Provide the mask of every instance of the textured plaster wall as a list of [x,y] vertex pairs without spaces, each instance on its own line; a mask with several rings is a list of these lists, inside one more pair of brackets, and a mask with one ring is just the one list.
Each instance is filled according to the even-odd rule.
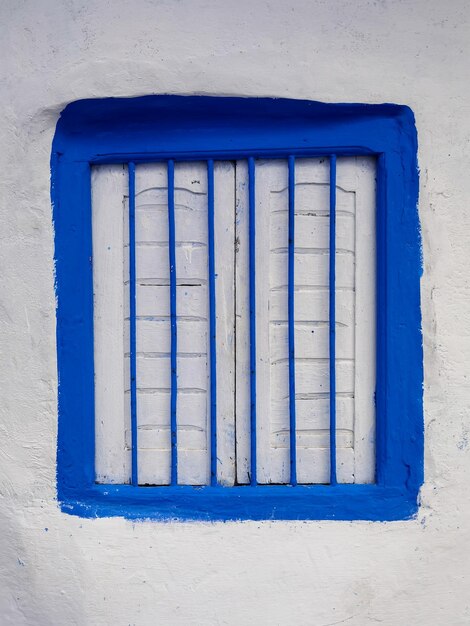
[[[468,77],[470,46],[470,5],[465,0],[347,1],[162,0],[156,1],[3,0],[0,6],[1,171],[0,320],[0,625],[246,625],[347,626],[465,625],[470,623],[470,371],[470,205],[470,91]],[[425,365],[426,478],[418,520],[396,523],[320,523],[134,524],[122,519],[83,520],[60,513],[55,500],[56,403],[57,391],[53,270],[53,232],[49,191],[49,154],[55,124],[63,105],[78,98],[148,94],[161,92],[283,96],[327,101],[394,102],[410,104],[417,118],[421,175],[420,215],[422,222],[424,268],[422,295]]]

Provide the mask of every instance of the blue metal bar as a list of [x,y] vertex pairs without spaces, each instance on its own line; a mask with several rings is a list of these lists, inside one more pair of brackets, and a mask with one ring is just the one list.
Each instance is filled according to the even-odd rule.
[[136,263],[135,240],[135,164],[131,162],[128,166],[129,206],[129,278],[130,330],[130,401],[131,423],[131,482],[133,486],[138,486],[138,464],[137,431],[137,391],[136,368]]
[[290,428],[290,484],[297,485],[296,432],[296,411],[295,388],[295,316],[294,297],[295,275],[294,269],[295,235],[295,156],[289,156],[288,161],[288,334],[289,356],[289,406]]
[[250,321],[250,453],[250,484],[254,487],[257,483],[257,454],[256,431],[256,276],[255,217],[255,161],[251,156],[248,160],[249,209],[249,299]]
[[209,320],[210,382],[210,482],[213,487],[217,484],[217,379],[216,375],[217,371],[216,366],[216,305],[215,282],[215,262],[214,239],[214,160],[208,160],[207,165],[208,195],[208,267],[209,301]]
[[170,290],[170,321],[171,331],[170,360],[171,374],[170,407],[171,451],[171,485],[177,485],[177,330],[176,307],[176,245],[175,222],[174,181],[174,160],[169,160],[167,164],[168,190],[168,204],[169,250]]
[[335,368],[336,350],[336,329],[335,306],[335,277],[336,269],[335,265],[336,247],[336,155],[330,155],[330,208],[329,231],[329,379],[330,390],[329,393],[330,417],[330,485],[337,485],[336,464],[336,373]]

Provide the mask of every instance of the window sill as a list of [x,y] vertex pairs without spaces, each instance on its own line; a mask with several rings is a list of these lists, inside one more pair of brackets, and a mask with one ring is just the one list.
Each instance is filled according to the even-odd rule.
[[104,485],[100,484],[79,492],[69,491],[58,495],[62,512],[89,518],[117,516],[135,520],[179,521],[294,520],[348,520],[389,521],[409,519],[416,515],[418,508],[417,499],[418,489],[403,490],[395,487],[385,487],[377,485],[298,485],[294,487],[286,485],[240,486],[234,488],[181,486],[173,487],[136,487],[128,485]]

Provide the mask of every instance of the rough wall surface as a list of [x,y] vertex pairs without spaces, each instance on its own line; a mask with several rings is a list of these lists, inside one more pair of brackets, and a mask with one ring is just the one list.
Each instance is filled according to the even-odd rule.
[[[470,624],[470,434],[469,411],[470,298],[468,241],[470,232],[470,117],[468,69],[470,50],[470,6],[466,0],[338,1],[162,0],[147,1],[3,0],[0,10],[3,35],[0,40],[2,120],[0,135],[1,156],[0,339],[2,362],[0,373],[0,625],[244,625],[349,626],[462,625]],[[397,523],[319,523],[133,524],[122,519],[83,520],[60,513],[55,500],[56,403],[57,393],[53,267],[53,232],[49,191],[49,160],[51,141],[60,110],[70,101],[81,98],[137,95],[149,93],[192,93],[281,96],[329,101],[396,102],[411,105],[417,117],[421,178],[420,201],[424,266],[422,293],[425,370],[426,481],[418,520]]]

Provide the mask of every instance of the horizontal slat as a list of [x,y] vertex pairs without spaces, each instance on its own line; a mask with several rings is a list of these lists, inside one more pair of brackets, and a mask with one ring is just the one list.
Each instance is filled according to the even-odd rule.
[[[170,387],[170,357],[156,357],[142,356],[137,353],[137,380],[139,389],[166,389]],[[205,355],[194,357],[177,356],[178,382],[178,390],[191,389],[195,389],[203,391],[207,390],[207,358]]]
[[[170,426],[160,426],[152,424],[141,424],[138,428],[138,450],[150,449],[163,451],[165,450],[169,451],[170,447],[171,433]],[[199,427],[184,425],[178,425],[178,444],[179,450],[207,450],[207,436],[205,430]],[[126,431],[126,444],[130,447],[130,431]]]
[[[169,390],[164,391],[160,390],[139,390],[137,394],[137,401],[139,416],[139,420],[142,425],[169,426],[170,396]],[[179,425],[199,427],[201,422],[200,415],[205,415],[207,408],[206,392],[193,392],[184,390],[180,390],[178,396],[177,408]]]
[[[170,351],[170,341],[169,320],[157,321],[137,320],[137,350],[141,352],[141,346],[145,346],[147,352],[165,353]],[[207,322],[178,319],[178,353],[188,353],[205,354],[207,347]]]
[[[207,252],[206,245],[197,243],[185,242],[176,245],[176,255],[177,277],[179,281],[187,279],[198,279],[201,281],[207,281]],[[168,250],[167,246],[161,246],[154,244],[136,246],[136,277],[138,282],[144,279],[152,279],[156,278],[169,280],[169,267]],[[125,256],[126,263],[128,256],[128,250],[126,247]]]
[[[207,193],[196,192],[188,188],[184,188],[180,185],[189,185],[185,175],[185,180],[178,180],[178,167],[176,164],[175,169],[175,209],[192,212],[206,212],[207,208]],[[167,198],[166,179],[162,185],[163,186],[155,187],[136,192],[136,209],[151,208],[158,210],[167,206]]]
[[[296,251],[294,256],[295,270],[295,286],[314,286],[327,287],[329,274],[328,270],[329,256],[328,252],[310,253],[300,253]],[[355,272],[354,265],[354,254],[337,252],[336,257],[336,288],[353,288]],[[280,253],[271,255],[271,288],[278,288],[287,285],[287,252]]]
[[[328,359],[320,361],[304,361],[296,359],[296,395],[304,394],[325,393],[329,391],[329,363]],[[276,365],[271,367],[271,374],[272,400],[278,400],[287,397],[288,361],[286,360]],[[337,393],[354,393],[354,361],[336,361]]]
[[[329,251],[329,215],[317,215],[313,213],[311,214],[295,214],[295,246],[298,248],[317,248]],[[344,249],[354,251],[355,247],[355,227],[353,214],[337,215],[337,227],[336,250]],[[286,212],[273,213],[271,220],[271,251],[284,247],[286,238],[285,227]]]
[[[296,359],[313,358],[328,358],[329,354],[328,345],[328,339],[329,329],[326,323],[297,322],[294,329],[295,335],[295,341]],[[270,327],[270,341],[271,347],[270,354],[271,362],[275,363],[280,359],[285,359],[287,356],[288,345],[287,334],[287,322],[277,323],[271,322]],[[337,349],[336,354],[337,358],[354,358],[354,335],[351,327],[337,326]]]
[[[327,484],[329,480],[329,447],[323,448],[299,448],[297,452],[297,479],[299,484]],[[259,467],[258,476],[259,484],[283,484],[289,482],[289,448],[273,448],[269,457],[269,464],[262,462]],[[339,483],[354,482],[354,450],[350,448],[337,448],[337,479]]]
[[[202,175],[204,172],[204,163],[196,161],[175,162],[175,197],[181,187],[184,187],[196,194],[207,194],[207,179]],[[166,189],[167,180],[166,163],[141,163],[136,168],[136,186],[137,198],[143,197],[142,191],[162,188]]]
[[[136,207],[136,239],[137,243],[156,242],[163,244],[168,244],[168,210],[166,205],[146,206]],[[206,216],[204,212],[200,211],[192,211],[177,205],[175,208],[175,216],[179,220],[178,229],[178,239],[181,241],[190,241],[201,242],[205,241],[207,234]]]
[[[313,482],[321,484],[329,482],[329,447],[323,448],[299,448],[297,455],[297,475],[299,483],[308,483]],[[338,447],[336,456],[337,466],[337,480],[339,483],[350,482],[354,482],[354,450],[351,448],[344,448]]]
[[[329,447],[330,436],[329,429],[302,429],[296,428],[296,444],[298,449],[305,448],[324,448]],[[286,428],[282,428],[272,433],[271,438],[271,444],[273,448],[289,448],[290,429]],[[336,442],[337,448],[353,448],[353,430],[337,429],[337,433]]]
[[[296,400],[296,419],[298,431],[304,430],[315,429],[324,430],[329,428],[329,397],[313,397],[303,398],[297,393]],[[353,430],[354,426],[354,400],[351,393],[351,397],[337,397],[336,401],[337,423],[339,429]],[[271,405],[272,417],[272,426],[273,432],[285,428],[289,423],[289,408],[288,399],[273,401]]]
[[[169,286],[165,285],[146,284],[145,282],[142,284],[138,284],[136,288],[136,312],[137,316],[152,317],[169,316]],[[177,313],[178,317],[189,317],[194,315],[207,317],[207,286],[205,285],[183,285],[177,286]],[[126,312],[128,316],[128,307]]]
[[[329,185],[326,181],[325,183],[296,183],[295,196],[295,210],[296,216],[300,214],[320,214],[329,215]],[[354,191],[347,191],[341,188],[337,188],[337,210],[339,214],[344,213],[354,214],[355,208],[355,195]],[[287,188],[281,189],[278,188],[270,193],[269,200],[271,209],[274,214],[286,209],[288,202],[288,195]]]
[[169,450],[138,449],[138,473],[140,485],[168,485],[170,482],[170,473],[171,455]]
[[[329,323],[328,296],[328,288],[316,288],[300,287],[294,291],[295,311],[295,321],[299,322],[303,321],[312,322],[310,321]],[[351,290],[338,290],[336,296],[336,322],[341,325],[353,326],[354,322],[354,292]],[[280,289],[271,291],[270,298],[270,320],[285,320],[287,304],[287,288]]]
[[[138,454],[139,480],[139,484],[144,485],[168,485],[170,481],[170,450],[146,449],[141,449]],[[208,477],[207,452],[204,450],[182,450],[178,452],[178,484],[197,485],[202,485],[207,484]]]
[[209,483],[209,453],[205,450],[186,450],[184,449],[178,452],[178,484],[196,485],[205,485]]
[[[296,188],[305,184],[312,185],[329,185],[329,163],[328,158],[322,157],[300,157],[296,159],[296,169],[295,173],[296,183]],[[328,199],[328,195],[326,195],[327,205],[329,207]]]

